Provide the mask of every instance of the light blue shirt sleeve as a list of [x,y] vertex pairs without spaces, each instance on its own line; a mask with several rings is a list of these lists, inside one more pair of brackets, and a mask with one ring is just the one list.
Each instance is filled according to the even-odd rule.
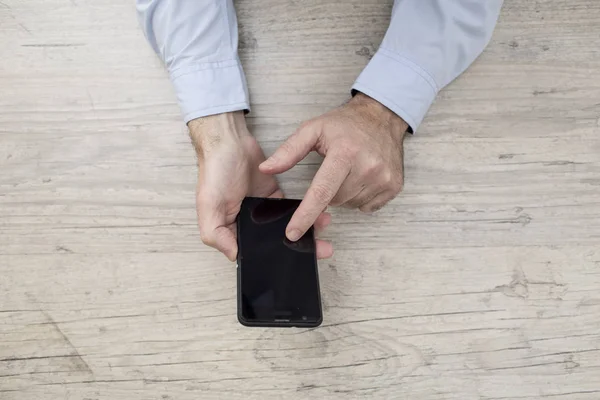
[[416,131],[439,91],[457,77],[478,57],[490,40],[502,5],[503,0],[395,0],[390,25],[380,47],[354,84],[353,88],[375,99],[403,118],[413,131]]
[[[502,0],[395,0],[390,26],[379,49],[353,85],[352,89],[362,92],[383,104],[405,120],[413,131],[417,129],[439,91],[464,71],[484,49],[490,39],[502,5]],[[237,54],[238,36],[236,16],[232,0],[136,0],[138,14],[145,34],[152,47],[165,63],[172,81],[186,122],[199,117],[231,111],[250,109],[246,80]]]
[[249,99],[245,76],[237,53],[238,39],[237,20],[232,0],[136,0],[137,13],[145,35],[154,50],[164,62],[175,90],[186,123],[195,118],[232,111],[249,109]]

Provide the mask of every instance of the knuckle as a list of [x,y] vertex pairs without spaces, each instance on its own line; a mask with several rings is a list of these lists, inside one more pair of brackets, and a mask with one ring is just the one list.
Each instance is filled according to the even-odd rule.
[[351,142],[344,140],[337,146],[337,153],[340,158],[347,159],[353,159],[358,155],[360,151],[360,147]]
[[379,177],[380,175],[380,180],[383,185],[388,188],[391,188],[394,182],[393,178],[393,174],[389,168],[383,168],[380,172]]
[[382,209],[388,202],[390,200],[385,200],[383,201],[379,201],[375,203],[369,205],[369,213],[375,213]]
[[385,203],[381,203],[379,204],[373,205],[370,212],[373,213],[374,213],[380,210],[384,207]]
[[328,204],[333,195],[331,189],[327,186],[323,184],[318,184],[320,185],[316,185],[311,188],[311,193],[314,198],[321,204]]
[[214,247],[216,243],[213,235],[211,235],[205,232],[201,232],[200,237],[202,242],[206,245],[212,247]]
[[343,156],[336,156],[333,160],[332,167],[333,165],[332,170],[331,172],[339,170],[343,170],[350,171],[352,168],[353,164],[350,158]]
[[337,151],[331,155],[330,160],[332,163],[332,170],[349,170],[353,168],[354,163],[352,158],[346,153]]
[[293,144],[291,144],[289,140],[284,142],[283,142],[280,147],[280,151],[281,151],[284,153],[289,154],[294,153],[295,147]]
[[383,163],[379,160],[375,158],[369,160],[366,164],[364,171],[365,176],[371,177],[379,175],[383,170],[384,168]]
[[368,205],[364,205],[359,208],[360,211],[366,214],[372,214],[374,211],[374,207],[373,205],[367,204]]

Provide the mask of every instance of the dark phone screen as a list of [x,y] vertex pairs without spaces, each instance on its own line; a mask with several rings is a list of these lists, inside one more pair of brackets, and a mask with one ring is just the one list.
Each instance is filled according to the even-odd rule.
[[274,199],[246,198],[243,202],[238,219],[238,233],[239,255],[238,260],[240,277],[241,307],[242,318],[248,322],[268,323],[273,322],[287,322],[316,323],[321,320],[321,310],[314,234],[312,227],[298,242],[290,242],[285,235],[285,229],[300,201],[287,199]]

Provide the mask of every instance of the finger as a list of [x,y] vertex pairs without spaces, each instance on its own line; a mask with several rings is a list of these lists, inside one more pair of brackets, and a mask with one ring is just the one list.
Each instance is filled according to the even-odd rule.
[[317,258],[320,259],[324,259],[332,257],[334,250],[333,252],[333,247],[331,243],[326,241],[320,240],[316,240],[316,250]]
[[261,172],[269,174],[278,174],[287,171],[307,156],[316,144],[320,135],[320,130],[314,122],[309,124],[304,124],[293,134],[277,149],[273,155],[259,166]]
[[324,160],[308,190],[306,195],[293,215],[286,230],[286,234],[289,240],[294,241],[298,240],[315,222],[319,216],[326,208],[330,202],[334,197],[350,172],[350,163],[343,158],[335,154],[329,154]]
[[232,229],[224,226],[220,226],[213,229],[203,230],[201,237],[203,243],[218,250],[226,256],[231,261],[235,261],[237,254],[237,241]]
[[354,171],[351,172],[346,179],[330,203],[330,205],[335,206],[341,206],[349,201],[354,198],[373,184]]
[[381,188],[377,187],[366,187],[353,198],[341,205],[344,207],[354,209],[359,208],[363,206],[372,201],[378,194],[382,192]]
[[342,206],[355,197],[363,191],[365,187],[365,185],[352,176],[354,174],[350,174],[338,191],[338,192],[335,196],[330,203],[330,205],[335,206]]
[[321,232],[331,223],[332,219],[331,213],[323,212],[317,219],[314,224],[315,230],[317,234]]
[[216,248],[226,256],[232,262],[236,260],[238,248],[237,244],[237,240],[233,230],[223,226],[216,229],[215,233],[216,239]]
[[235,224],[228,224],[226,220],[225,210],[221,206],[210,201],[210,197],[198,194],[197,203],[198,223],[200,230],[201,241],[208,246],[215,248],[226,256],[229,260],[234,261],[237,256],[237,241],[235,235]]
[[390,201],[395,197],[394,191],[385,191],[380,193],[370,201],[359,208],[361,212],[369,213],[373,213],[378,211],[386,205]]
[[283,193],[280,189],[277,189],[276,191],[269,196],[267,197],[272,198],[276,198],[280,199],[285,197]]

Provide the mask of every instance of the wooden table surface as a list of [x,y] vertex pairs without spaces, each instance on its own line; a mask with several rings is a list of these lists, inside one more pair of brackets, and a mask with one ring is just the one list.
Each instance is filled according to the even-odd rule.
[[[404,193],[383,210],[372,216],[334,209],[334,223],[325,235],[335,243],[335,258],[320,263],[325,320],[320,329],[245,329],[236,321],[235,268],[220,255],[200,243],[194,211],[195,158],[166,73],[142,37],[132,0],[1,0],[0,9],[0,400],[346,399],[600,400],[600,3],[596,0],[507,0],[490,46],[467,73],[442,91],[417,135],[406,140],[406,184]],[[348,88],[377,48],[389,20],[392,0],[246,0],[237,2],[240,25],[240,53],[249,80],[253,109],[247,120],[269,154],[305,119],[319,114],[348,99]],[[311,157],[280,179],[284,189],[292,198],[303,195],[319,163]]]

